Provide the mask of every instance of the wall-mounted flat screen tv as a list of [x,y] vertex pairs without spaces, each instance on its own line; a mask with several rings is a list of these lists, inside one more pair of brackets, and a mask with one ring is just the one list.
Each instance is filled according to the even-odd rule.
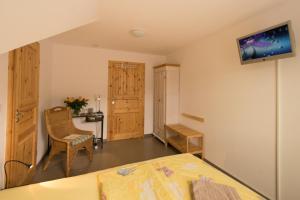
[[294,40],[291,28],[291,22],[289,21],[284,23],[283,23],[255,33],[237,39],[238,46],[241,63],[244,64],[275,59],[279,59],[294,56],[295,51],[294,46]]

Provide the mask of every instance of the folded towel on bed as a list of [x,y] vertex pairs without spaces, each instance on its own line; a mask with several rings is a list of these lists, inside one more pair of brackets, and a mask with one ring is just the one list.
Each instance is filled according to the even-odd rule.
[[192,182],[193,190],[193,195],[195,200],[241,200],[240,196],[234,188],[226,185],[215,183],[210,179],[206,177],[201,177],[201,179]]

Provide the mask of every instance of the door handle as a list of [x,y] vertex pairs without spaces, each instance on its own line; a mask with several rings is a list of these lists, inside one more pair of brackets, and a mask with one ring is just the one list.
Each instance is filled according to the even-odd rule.
[[115,103],[114,99],[112,102],[113,106]]

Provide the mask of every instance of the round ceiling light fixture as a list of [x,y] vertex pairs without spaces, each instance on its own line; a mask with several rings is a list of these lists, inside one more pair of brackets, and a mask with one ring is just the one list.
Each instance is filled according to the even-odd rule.
[[131,31],[130,29],[130,34],[135,37],[138,38],[144,37],[145,33],[142,29],[132,29]]

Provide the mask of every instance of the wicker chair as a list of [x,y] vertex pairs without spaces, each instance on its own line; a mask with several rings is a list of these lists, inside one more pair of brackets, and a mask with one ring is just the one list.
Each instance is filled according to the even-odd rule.
[[46,110],[45,113],[46,128],[50,137],[51,149],[48,159],[43,169],[46,170],[52,158],[57,154],[63,151],[67,151],[66,172],[66,176],[69,176],[72,162],[78,151],[79,150],[84,148],[88,151],[90,161],[92,161],[93,155],[93,133],[89,131],[85,131],[77,129],[73,124],[72,120],[72,116],[71,112],[69,108],[61,107],[54,107],[54,108]]

